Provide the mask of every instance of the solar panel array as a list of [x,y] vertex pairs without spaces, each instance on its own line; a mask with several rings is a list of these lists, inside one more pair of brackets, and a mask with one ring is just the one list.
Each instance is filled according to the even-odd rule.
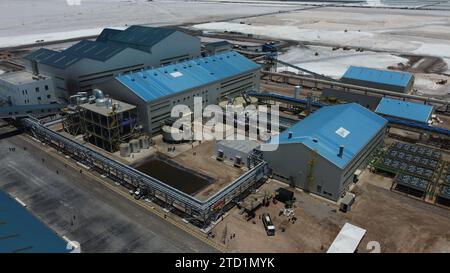
[[441,196],[447,199],[450,199],[450,186],[444,185],[441,190],[440,196]]
[[412,144],[397,142],[392,146],[392,148],[405,151],[410,153],[413,154],[437,160],[441,159],[442,155],[440,151],[430,148],[422,146]]
[[409,153],[401,151],[395,150],[389,150],[387,154],[388,157],[394,158],[416,165],[428,168],[435,169],[438,165],[438,161],[431,159],[419,156]]
[[397,177],[395,182],[398,184],[402,185],[418,190],[422,191],[426,191],[428,187],[429,181],[426,180],[421,178],[402,173],[398,176]]

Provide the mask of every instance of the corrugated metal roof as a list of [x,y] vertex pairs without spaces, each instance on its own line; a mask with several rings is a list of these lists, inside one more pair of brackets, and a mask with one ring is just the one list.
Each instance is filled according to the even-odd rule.
[[[316,151],[320,155],[342,169],[360,152],[387,123],[385,119],[356,103],[351,103],[332,106],[326,106],[319,109],[304,119],[274,138],[269,143],[279,141],[280,144],[291,143],[302,143],[311,149]],[[340,145],[344,145],[344,152],[342,157],[338,157],[338,153]],[[288,138],[289,132],[292,132],[292,138]]]
[[0,191],[0,253],[11,253],[15,252],[26,253],[55,253],[70,252],[66,249],[67,243],[30,213],[20,204],[4,192]]
[[59,52],[43,48],[42,48],[29,54],[24,57],[26,59],[32,61],[30,60],[35,60],[39,62],[39,61],[44,60],[53,56],[55,56],[53,55]]
[[121,32],[122,32],[122,30],[106,28],[104,29],[103,29],[99,36],[96,39],[97,42],[106,42],[113,36]]
[[395,99],[387,98],[382,98],[382,99],[375,110],[376,113],[383,115],[421,122],[423,123],[427,123],[432,113],[433,109],[434,108],[430,105],[409,102]]
[[354,66],[350,66],[343,76],[342,79],[349,79],[365,81],[378,83],[396,86],[407,87],[409,83],[413,76],[412,74],[407,72],[393,71],[375,69],[371,68]]
[[80,58],[86,58],[101,61],[105,61],[109,59],[125,49],[126,47],[108,44],[107,43],[97,42],[87,40],[83,40],[78,43],[64,50],[65,55],[70,54],[76,56]]
[[154,27],[150,27],[134,25],[122,31],[114,31],[108,30],[107,32],[100,34],[100,40],[104,42],[119,44],[131,47],[150,52],[152,47],[169,36],[178,30],[168,28]]
[[145,101],[152,101],[172,94],[181,92],[210,83],[261,68],[258,64],[233,51],[212,56],[196,59],[162,67],[155,69],[151,69],[118,76],[116,79]]
[[250,140],[223,140],[217,143],[218,146],[226,147],[233,150],[248,154],[249,153],[260,146],[258,142]]
[[42,48],[26,56],[25,59],[31,60],[35,60],[40,63],[62,69],[66,68],[74,64],[84,58],[90,59],[103,62],[108,60],[126,48],[121,46],[114,45],[98,42],[86,40],[82,40],[76,44],[60,52]]
[[34,60],[40,63],[54,67],[62,69],[66,68],[72,65],[83,58],[79,57],[68,53],[55,51],[42,48],[24,57],[26,59],[31,61]]
[[219,41],[211,42],[206,44],[206,47],[213,46],[211,47],[224,46],[229,46],[232,44],[230,43],[229,42],[224,40],[225,41]]

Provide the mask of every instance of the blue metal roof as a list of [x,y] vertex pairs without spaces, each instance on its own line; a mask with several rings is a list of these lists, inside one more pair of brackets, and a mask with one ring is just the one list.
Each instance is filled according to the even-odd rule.
[[0,253],[11,253],[15,252],[26,253],[66,253],[71,251],[66,249],[67,243],[36,218],[25,208],[4,192],[0,191]]
[[128,74],[121,75],[115,78],[145,101],[150,101],[208,84],[240,74],[259,69],[259,65],[239,54],[233,51],[212,56],[191,60],[154,69],[145,70]]
[[[293,126],[271,140],[270,142],[283,144],[294,143],[301,143],[314,150],[320,155],[342,169],[360,152],[387,123],[385,119],[356,103],[351,103],[332,106],[324,106]],[[340,145],[344,145],[344,152],[342,157],[338,157],[338,153]],[[292,138],[287,137],[292,131]]]
[[382,98],[382,99],[375,110],[376,113],[383,115],[400,118],[408,120],[416,121],[424,123],[427,123],[432,113],[433,109],[431,105],[416,103],[394,99],[388,98]]
[[409,83],[413,76],[411,73],[398,71],[392,71],[375,69],[371,68],[354,66],[350,66],[343,76],[342,78],[372,82],[396,86],[407,87]]

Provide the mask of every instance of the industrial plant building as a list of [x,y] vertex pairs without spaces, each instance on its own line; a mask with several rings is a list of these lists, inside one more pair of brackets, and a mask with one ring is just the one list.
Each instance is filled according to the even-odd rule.
[[38,116],[42,115],[53,114],[59,111],[61,106],[58,102],[52,79],[46,76],[40,75],[35,75],[26,71],[19,71],[0,75],[0,118],[12,118],[20,116],[25,116],[31,114]]
[[411,102],[400,100],[388,98],[382,98],[381,102],[380,102],[375,111],[378,114],[388,117],[401,119],[406,121],[410,121],[422,123],[427,124],[430,118],[434,108],[430,105]]
[[120,73],[134,71],[148,67],[158,67],[162,65],[189,59],[200,56],[201,50],[201,44],[199,39],[174,29],[166,28],[158,28],[139,26],[131,26],[124,30],[105,29],[95,41],[84,40],[62,51],[56,51],[43,48],[25,56],[27,70],[31,71],[35,74],[44,74],[53,78],[58,97],[64,98],[81,91],[90,91],[93,85],[112,79]]
[[260,66],[252,61],[233,51],[207,57],[195,59],[154,69],[149,69],[117,76],[114,80],[97,86],[113,98],[138,106],[139,120],[145,131],[153,135],[160,132],[165,120],[171,116],[172,106],[182,104],[193,108],[194,97],[202,97],[203,107],[210,104],[217,104],[221,98],[234,97],[246,92],[259,90],[260,72]]
[[80,120],[83,127],[84,139],[100,148],[110,152],[114,152],[118,150],[121,143],[126,143],[134,136],[138,136],[138,132],[136,127],[137,123],[137,116],[136,107],[110,98],[100,98],[94,103],[87,103],[80,105]]
[[362,86],[367,87],[402,93],[409,93],[413,86],[414,82],[414,78],[413,74],[407,72],[383,70],[364,67],[350,66],[341,79],[342,82],[354,85]]
[[50,104],[57,101],[54,90],[53,82],[51,78],[40,75],[35,75],[26,71],[18,71],[20,72],[5,73],[0,76],[0,98],[3,103],[7,103],[9,105],[27,105]]
[[[269,163],[273,176],[287,182],[292,185],[335,201],[342,197],[350,185],[357,180],[358,169],[364,167],[373,151],[383,143],[387,121],[381,117],[360,105],[355,103],[323,107],[316,111],[284,132],[262,145],[263,157]],[[278,145],[278,147],[266,147],[268,146]]]

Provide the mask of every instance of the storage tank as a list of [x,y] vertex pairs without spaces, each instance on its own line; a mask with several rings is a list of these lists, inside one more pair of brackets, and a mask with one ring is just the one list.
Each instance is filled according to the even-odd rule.
[[123,143],[119,145],[120,156],[125,157],[129,157],[131,154],[130,148],[130,144],[128,143]]
[[139,153],[140,151],[140,144],[139,140],[135,139],[134,139],[129,142],[130,143],[131,153]]
[[101,99],[96,99],[95,102],[96,102],[96,106],[101,107],[106,107],[108,99],[106,98],[99,98]]
[[149,140],[148,136],[141,136],[139,139],[140,144],[140,148],[143,149],[148,149],[149,147]]

